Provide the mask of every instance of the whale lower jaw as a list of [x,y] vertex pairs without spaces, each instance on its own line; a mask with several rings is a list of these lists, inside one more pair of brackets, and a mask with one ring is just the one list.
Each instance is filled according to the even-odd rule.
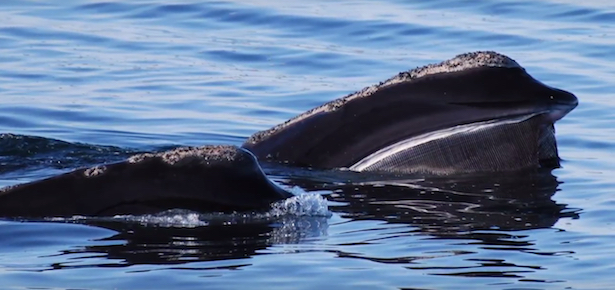
[[460,125],[415,136],[390,145],[373,153],[348,168],[354,171],[381,171],[397,173],[414,173],[443,175],[486,172],[500,172],[540,167],[545,164],[553,168],[559,166],[553,126],[550,120],[549,112],[542,112],[532,114]]

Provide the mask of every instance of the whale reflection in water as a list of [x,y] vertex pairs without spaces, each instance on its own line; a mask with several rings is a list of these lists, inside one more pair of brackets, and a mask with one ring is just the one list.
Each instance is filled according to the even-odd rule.
[[175,149],[167,152],[136,155],[123,162],[82,169],[43,180],[2,189],[0,193],[0,217],[86,216],[153,213],[176,208],[205,212],[267,210],[271,203],[291,197],[291,193],[270,181],[262,170],[260,162],[282,163],[290,168],[307,167],[322,169],[346,168],[354,171],[453,177],[466,174],[497,173],[549,169],[560,166],[553,125],[577,105],[577,98],[570,93],[547,86],[534,79],[512,59],[494,52],[474,52],[460,55],[450,60],[401,73],[391,79],[315,108],[271,129],[254,134],[241,146],[207,146]]
[[[309,191],[325,191],[327,199],[335,202],[328,208],[346,220],[380,220],[390,224],[399,225],[391,236],[423,236],[447,239],[459,239],[466,243],[479,243],[485,246],[506,246],[507,250],[526,251],[531,244],[521,231],[513,236],[511,232],[552,227],[560,218],[578,218],[578,210],[557,203],[552,199],[558,184],[556,178],[547,170],[491,175],[488,179],[484,176],[472,176],[402,180],[403,176],[330,170],[325,171],[290,169],[274,164],[265,164],[264,170],[286,185],[297,185]],[[92,262],[108,263],[107,259],[120,260],[127,266],[138,264],[180,264],[201,261],[242,259],[254,256],[273,245],[301,243],[327,234],[327,218],[314,216],[285,216],[281,218],[241,221],[230,215],[226,218],[234,222],[225,222],[224,215],[212,220],[207,214],[200,214],[198,220],[208,220],[207,225],[196,222],[187,226],[161,226],[155,223],[155,219],[127,222],[116,218],[94,217],[84,218],[79,222],[113,230],[112,234],[97,244],[71,248],[67,253],[83,253],[96,257],[107,257]],[[385,259],[349,252],[344,252],[338,249],[335,254],[348,258],[367,259],[381,263],[407,263],[411,257]],[[188,219],[186,214],[170,213],[173,219],[181,218]],[[251,263],[238,263],[244,260],[238,260],[237,267],[250,267]],[[434,254],[430,253],[425,258],[417,255],[416,259],[428,258]]]

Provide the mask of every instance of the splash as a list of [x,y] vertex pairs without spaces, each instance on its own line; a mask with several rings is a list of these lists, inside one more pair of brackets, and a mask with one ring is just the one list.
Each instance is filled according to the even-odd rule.
[[327,205],[327,200],[320,195],[315,193],[304,193],[302,194],[298,194],[292,197],[272,204],[272,209],[267,214],[273,217],[288,216],[309,216],[330,217],[331,215]]
[[180,209],[169,210],[155,214],[141,215],[117,215],[111,218],[115,221],[135,222],[143,225],[147,225],[165,227],[197,227],[211,225],[231,225],[268,222],[277,222],[282,226],[300,218],[307,217],[329,218],[332,215],[327,206],[327,200],[320,195],[315,193],[302,193],[281,201],[272,204],[272,208],[266,212],[246,212],[224,213],[200,213],[192,211]]
[[276,227],[285,228],[284,232],[293,232],[287,229],[296,229],[313,228],[312,222],[305,223],[306,219],[318,219],[319,224],[326,224],[326,220],[332,215],[328,208],[326,199],[317,193],[306,193],[296,187],[289,190],[297,195],[285,200],[273,203],[270,210],[266,212],[206,213],[202,213],[181,209],[173,209],[154,214],[138,215],[117,215],[110,217],[93,217],[75,216],[68,218],[48,218],[44,220],[55,222],[83,223],[108,222],[119,222],[136,223],[146,226],[191,228],[212,225],[231,225],[255,223],[275,223]]

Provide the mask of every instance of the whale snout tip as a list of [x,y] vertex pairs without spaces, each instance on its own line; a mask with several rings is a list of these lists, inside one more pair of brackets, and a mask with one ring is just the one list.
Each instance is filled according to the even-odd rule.
[[550,107],[548,115],[551,122],[554,123],[561,119],[578,106],[578,98],[573,94],[567,91],[553,88],[553,93],[549,95],[550,103]]
[[553,89],[555,92],[550,97],[556,104],[565,105],[569,106],[573,108],[577,106],[578,104],[578,98],[573,94],[567,91],[559,89]]

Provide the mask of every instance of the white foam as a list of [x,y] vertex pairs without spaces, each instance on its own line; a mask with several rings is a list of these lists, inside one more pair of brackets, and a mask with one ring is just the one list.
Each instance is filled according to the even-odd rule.
[[313,218],[324,219],[326,224],[326,219],[332,215],[328,208],[326,199],[319,194],[315,193],[306,193],[302,190],[298,188],[292,188],[288,190],[297,194],[285,200],[273,203],[270,210],[266,212],[247,212],[225,213],[200,213],[192,211],[180,209],[173,209],[154,214],[138,215],[117,215],[110,217],[93,217],[75,216],[68,218],[49,218],[45,220],[57,222],[71,222],[106,221],[129,222],[150,226],[191,228],[205,226],[212,224],[221,224],[228,225],[267,221],[276,221],[286,228],[302,228],[302,226],[292,219]]
[[141,224],[154,225],[164,227],[183,227],[190,228],[194,227],[205,226],[209,224],[207,221],[203,220],[201,214],[186,210],[174,209],[155,214],[141,215],[117,215],[111,218],[117,221],[137,222]]
[[273,219],[286,218],[292,219],[302,217],[330,217],[331,213],[328,209],[327,200],[319,194],[311,193],[302,193],[289,198],[285,200],[273,203],[271,209],[266,212],[248,212],[226,213],[199,213],[191,211],[178,209],[165,211],[157,214],[139,215],[116,215],[110,219],[117,221],[136,222],[142,224],[166,227],[185,227],[187,228],[205,226],[212,223],[229,225],[256,222]]
[[290,215],[291,216],[307,216],[330,217],[331,215],[327,205],[327,200],[319,194],[313,193],[302,193],[289,198],[272,204],[272,208],[268,213],[270,216],[275,217]]

